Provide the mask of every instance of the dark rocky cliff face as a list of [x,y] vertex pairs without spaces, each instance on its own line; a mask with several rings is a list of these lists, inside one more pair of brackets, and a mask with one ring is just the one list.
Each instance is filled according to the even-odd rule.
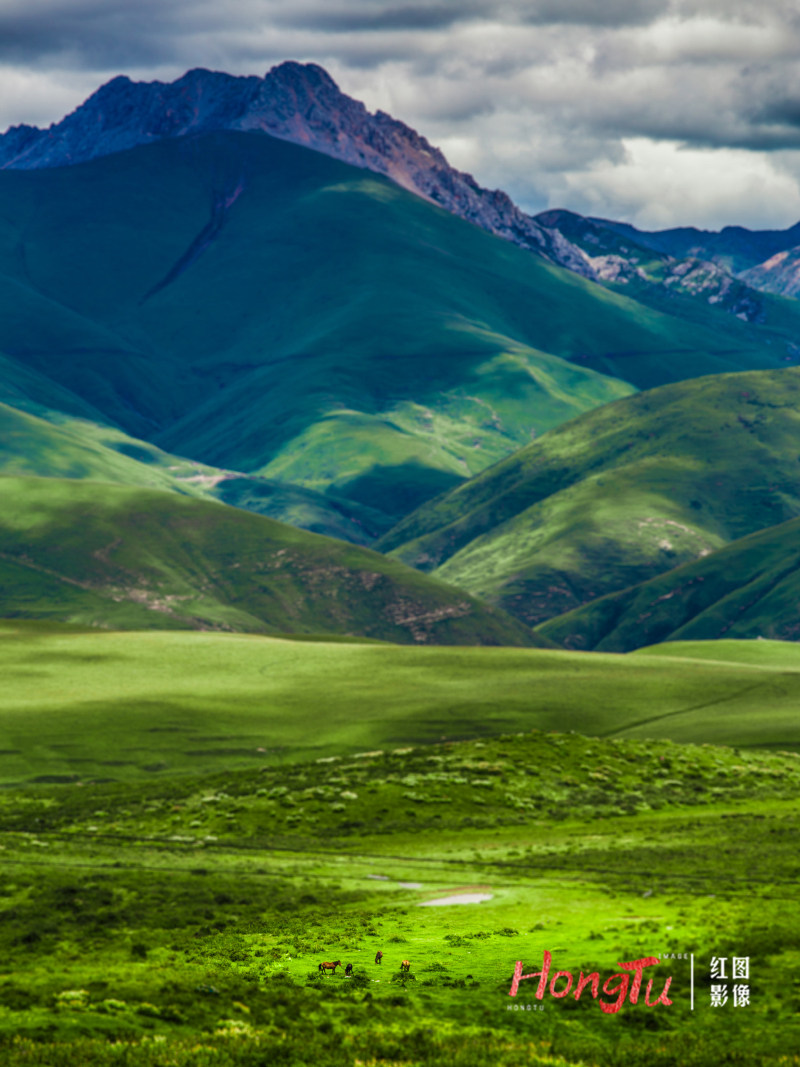
[[0,168],[33,169],[71,165],[162,139],[221,129],[259,132],[300,144],[348,163],[386,175],[398,184],[486,230],[540,254],[587,277],[595,278],[595,271],[580,252],[559,231],[541,225],[519,209],[503,191],[482,189],[471,176],[451,167],[442,153],[411,128],[381,111],[371,114],[363,104],[342,93],[327,72],[317,65],[286,62],[270,70],[265,77],[236,77],[197,68],[172,83],[135,83],[122,75],[105,84],[65,120],[45,130],[24,126],[14,127],[0,138]]

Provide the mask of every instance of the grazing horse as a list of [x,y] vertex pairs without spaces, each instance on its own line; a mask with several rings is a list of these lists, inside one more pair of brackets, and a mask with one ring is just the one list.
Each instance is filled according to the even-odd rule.
[[335,971],[337,966],[341,965],[341,961],[337,960],[332,962],[324,962],[320,963],[318,969],[320,973],[324,974],[330,970],[335,976]]
[[352,975],[353,965],[350,963],[348,963],[345,968],[345,977],[351,977]]
[[401,971],[408,972],[410,969],[410,962],[407,960],[403,960],[400,966]]
[[375,959],[375,963],[377,964],[381,964],[382,959],[383,955],[383,952],[379,950],[376,954]]

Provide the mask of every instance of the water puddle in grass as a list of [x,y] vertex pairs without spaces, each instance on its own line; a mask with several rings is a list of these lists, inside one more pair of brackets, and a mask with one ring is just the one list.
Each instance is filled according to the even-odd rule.
[[479,893],[465,893],[434,899],[429,901],[421,902],[418,906],[442,906],[449,905],[478,903],[492,899],[493,894]]

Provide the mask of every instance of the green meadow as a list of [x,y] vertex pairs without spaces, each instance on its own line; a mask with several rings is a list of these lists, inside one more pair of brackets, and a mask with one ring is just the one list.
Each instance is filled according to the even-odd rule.
[[[797,1065],[800,928],[797,918],[798,756],[651,741],[610,740],[533,730],[463,742],[449,742],[210,774],[18,788],[0,791],[0,1051],[16,1064],[238,1065],[283,1064],[517,1065],[698,1067],[720,1063]],[[653,1001],[664,989],[671,1004],[623,1003],[615,1015],[601,1010],[617,998],[609,994],[538,998],[535,979],[509,996],[516,961],[530,974],[540,969],[548,950],[553,970],[611,977],[623,962],[655,956]],[[710,1007],[710,956],[748,957],[751,1001],[748,1007]],[[335,974],[320,975],[320,962],[341,960]]]
[[[163,1067],[290,1065],[536,1067],[688,1067],[797,1065],[800,943],[796,799],[800,785],[800,652],[792,643],[739,641],[676,643],[619,655],[535,649],[403,646],[374,642],[185,631],[114,632],[31,620],[0,623],[0,738],[0,1059],[16,1065]],[[748,958],[750,1004],[711,1007],[711,956]],[[619,997],[620,963],[649,958],[650,1004]],[[538,979],[525,979],[511,998],[511,977],[541,970],[547,952],[562,975],[537,998]],[[580,976],[596,974],[598,995],[574,995]]]
[[78,779],[101,777],[143,778],[232,767],[252,767],[400,745],[426,743],[530,729],[589,732],[603,737],[667,738],[683,742],[745,745],[783,749],[800,745],[800,651],[793,645],[759,641],[755,657],[750,642],[726,643],[728,659],[717,660],[688,655],[679,661],[657,649],[628,656],[529,649],[429,647],[273,639],[253,635],[154,631],[124,633],[74,629],[33,622],[0,623],[0,667],[4,681],[0,725],[5,739],[0,756],[0,781],[20,784],[42,776]]

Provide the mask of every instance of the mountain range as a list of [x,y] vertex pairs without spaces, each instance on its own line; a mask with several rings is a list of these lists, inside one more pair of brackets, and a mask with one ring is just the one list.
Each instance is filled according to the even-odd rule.
[[535,216],[542,225],[559,233],[582,252],[591,270],[590,277],[636,296],[653,306],[676,305],[680,297],[713,305],[746,321],[764,324],[768,313],[763,293],[794,297],[800,288],[794,281],[794,265],[800,243],[800,222],[784,231],[750,231],[742,227],[729,226],[718,232],[702,231],[689,227],[657,232],[644,232],[630,225],[597,218],[586,218],[565,210],[551,210]]
[[[410,642],[544,644],[626,650],[665,636],[795,634],[786,595],[773,621],[735,590],[790,569],[792,523],[800,514],[800,440],[796,423],[800,319],[794,275],[800,228],[760,233],[730,226],[717,235],[689,228],[647,233],[625,224],[552,209],[533,217],[449,165],[441,152],[408,126],[347,97],[320,66],[288,62],[258,79],[194,70],[170,85],[115,78],[49,131],[16,126],[0,138],[0,457],[5,615],[41,615],[100,625],[190,627],[350,635]],[[760,545],[772,569],[758,571]],[[274,563],[287,550],[293,566]]]
[[35,169],[80,163],[140,145],[196,133],[224,130],[259,132],[314,149],[341,161],[385,175],[407,189],[490,231],[525,247],[549,254],[555,261],[583,273],[588,273],[580,255],[556,233],[551,233],[517,208],[504,192],[483,190],[471,176],[451,168],[441,152],[411,128],[381,111],[371,114],[363,104],[342,93],[328,73],[317,65],[287,61],[271,69],[265,77],[239,77],[200,69],[192,70],[173,83],[135,83],[121,75],[103,86],[72,114],[46,131],[28,126],[12,127],[0,141],[0,168]]
[[[272,68],[263,78],[194,69],[172,83],[137,83],[122,75],[112,79],[63,120],[45,131],[25,124],[10,128],[0,139],[0,169],[36,169],[76,164],[141,145],[202,132],[229,130],[262,133],[314,149],[341,161],[385,175],[402,187],[495,234],[547,256],[552,261],[595,280],[603,280],[607,265],[592,263],[594,250],[573,239],[569,225],[561,225],[566,212],[545,212],[533,217],[519,209],[503,191],[482,189],[472,176],[450,166],[441,151],[410,127],[382,111],[370,113],[362,103],[342,93],[330,75],[318,65],[286,61]],[[800,245],[800,223],[785,231],[754,232],[733,225],[716,234],[687,227],[646,234],[625,223],[592,219],[583,221],[669,257],[712,262],[733,274],[760,268],[750,284],[776,294],[787,291],[771,281],[768,261]]]

